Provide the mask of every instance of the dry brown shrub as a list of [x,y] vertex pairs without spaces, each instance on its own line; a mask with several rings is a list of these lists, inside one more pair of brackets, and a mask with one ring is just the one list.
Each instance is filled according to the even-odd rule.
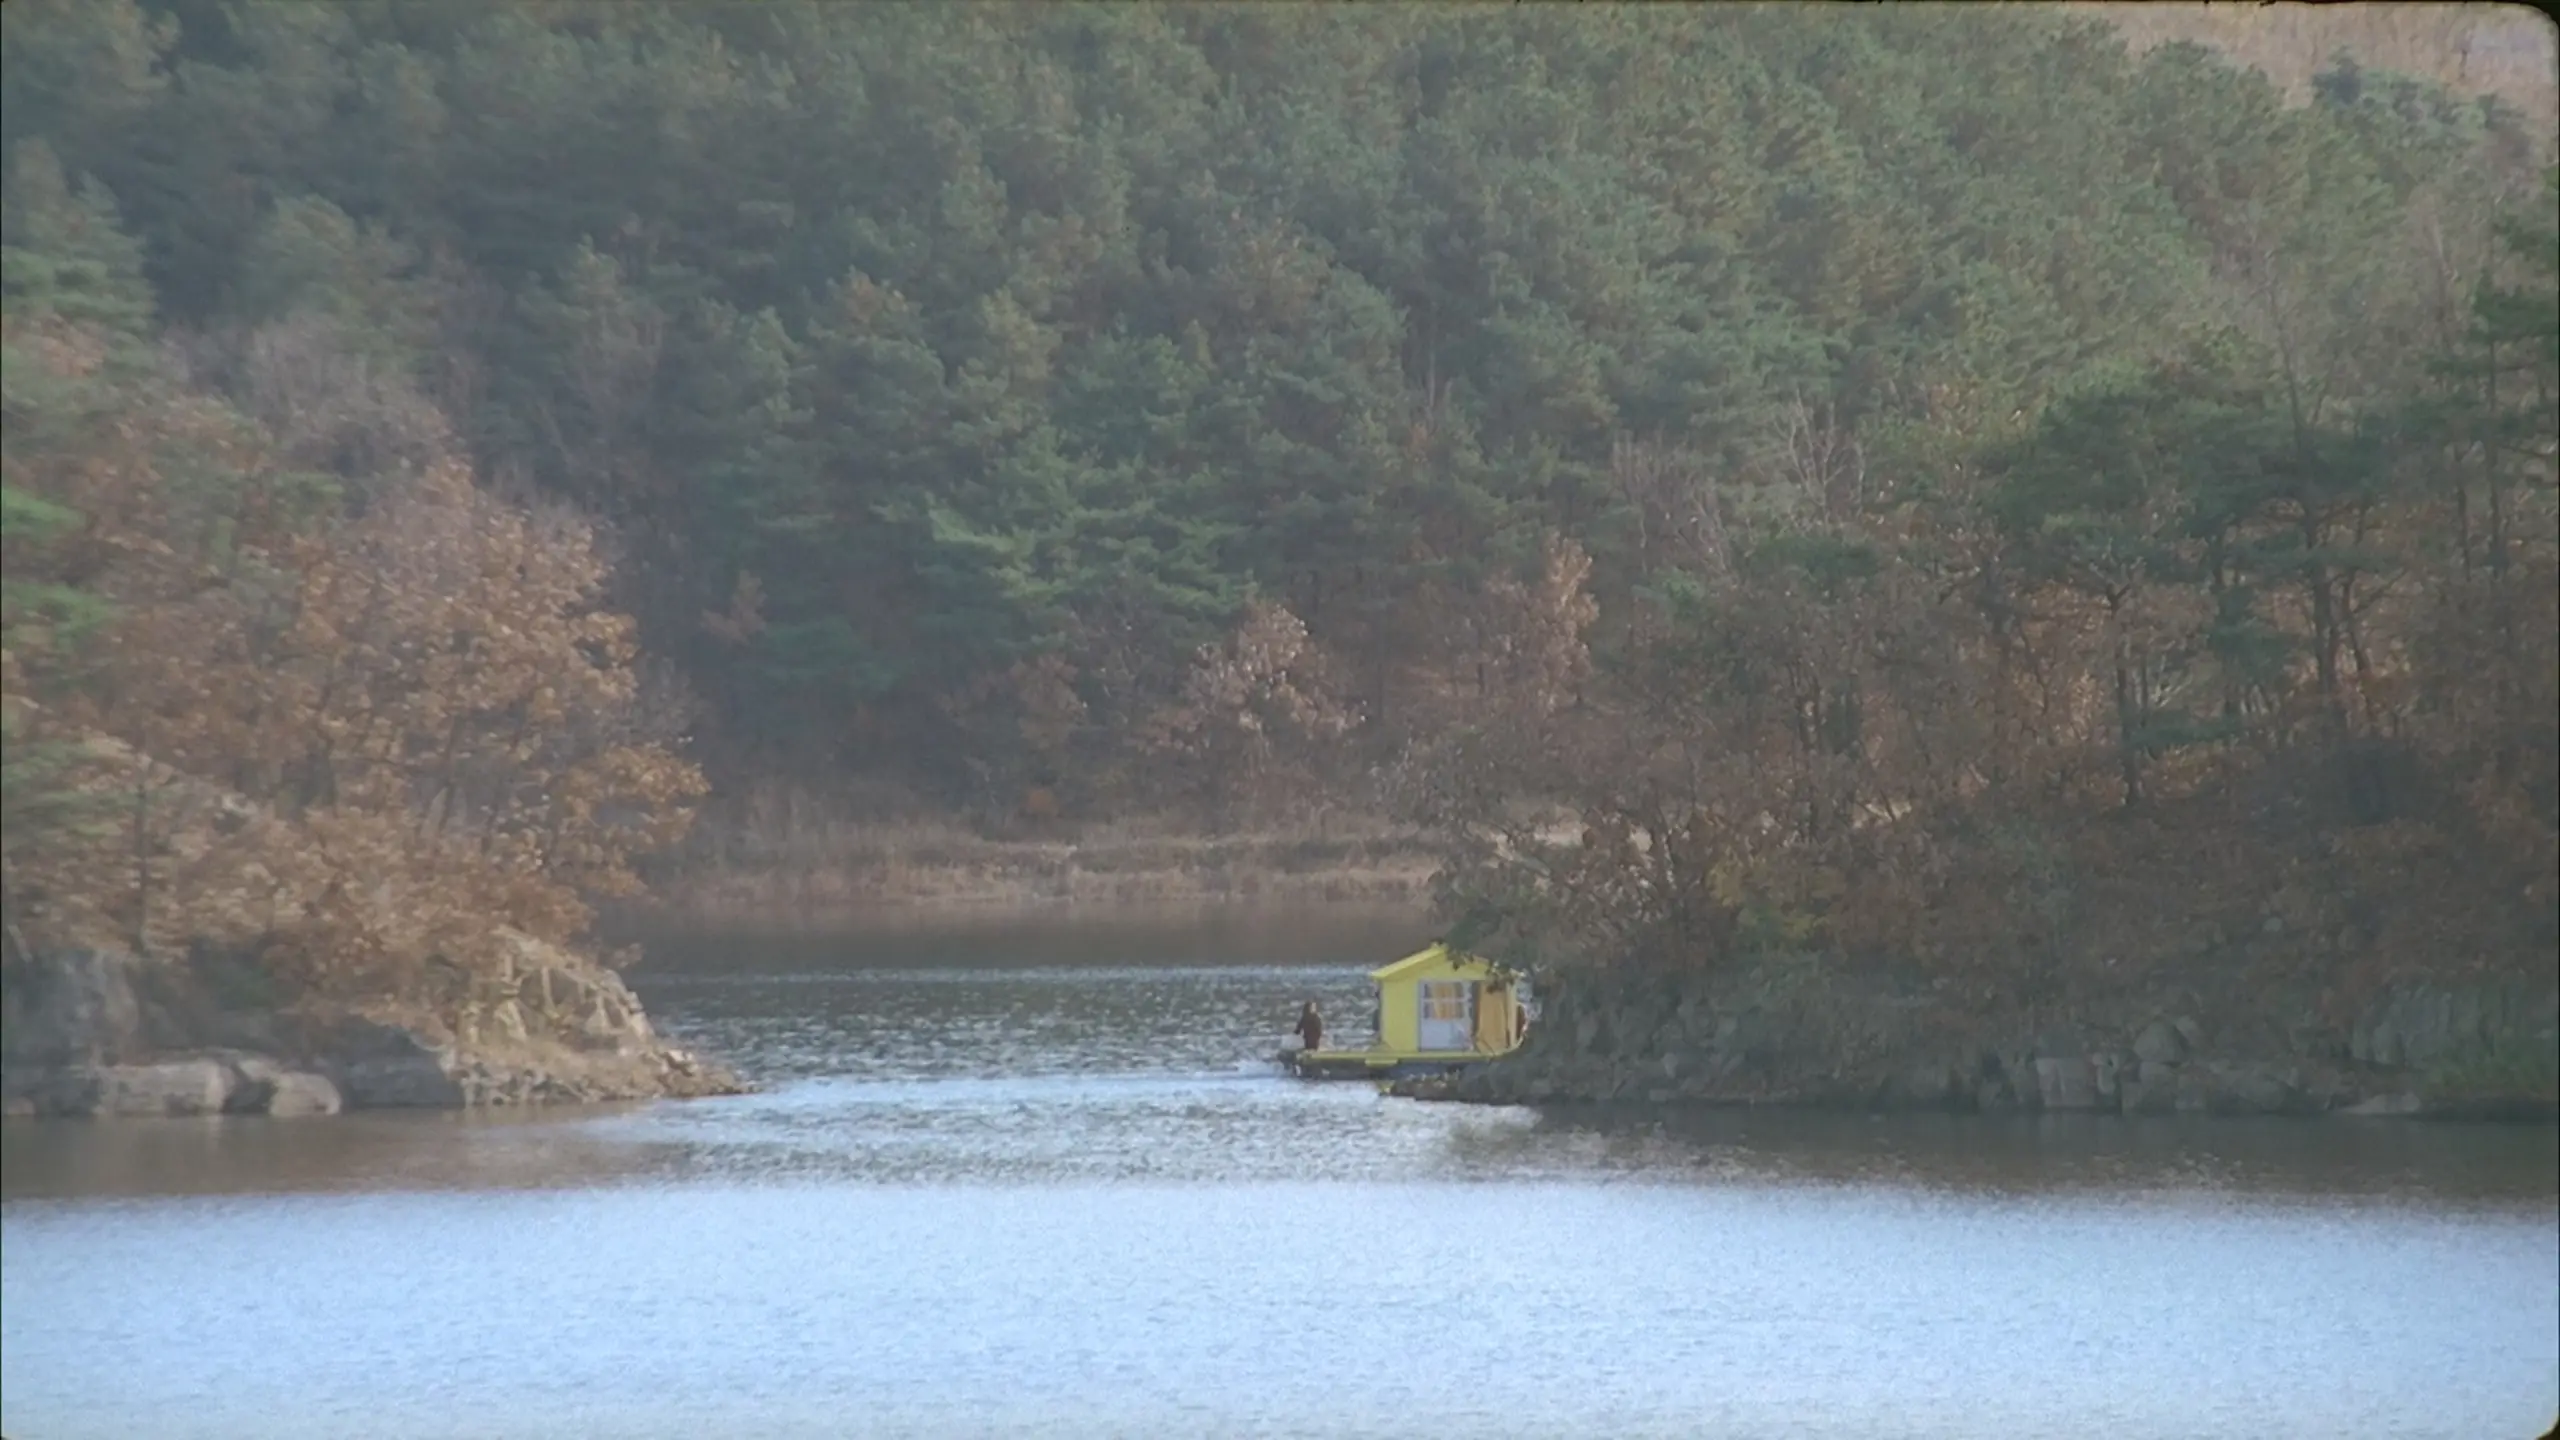
[[[120,943],[153,954],[201,943],[266,949],[284,974],[326,991],[376,993],[409,984],[430,961],[495,964],[491,938],[502,927],[565,941],[587,924],[586,898],[637,889],[633,858],[674,843],[706,786],[642,693],[632,621],[599,605],[606,569],[591,529],[571,513],[525,511],[489,496],[452,460],[376,477],[362,513],[320,518],[256,429],[204,397],[150,383],[112,393],[113,405],[79,441],[12,468],[11,484],[84,517],[76,530],[12,560],[12,579],[78,586],[111,605],[104,629],[76,654],[6,668],[13,724],[30,744],[68,745],[76,759],[48,781],[78,794],[78,818],[48,827],[44,846],[10,847],[12,920],[29,911],[56,942]],[[67,379],[94,375],[99,352],[66,330],[27,348]]]

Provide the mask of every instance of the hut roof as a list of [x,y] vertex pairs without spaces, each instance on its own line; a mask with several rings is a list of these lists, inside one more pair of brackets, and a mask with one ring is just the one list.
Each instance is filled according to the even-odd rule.
[[1368,977],[1374,982],[1383,983],[1418,977],[1424,972],[1441,969],[1459,972],[1489,974],[1492,968],[1488,962],[1450,949],[1445,943],[1436,942],[1423,950],[1371,972]]

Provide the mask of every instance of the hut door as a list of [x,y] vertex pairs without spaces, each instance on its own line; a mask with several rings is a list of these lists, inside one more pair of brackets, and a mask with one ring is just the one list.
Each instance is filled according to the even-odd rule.
[[1472,982],[1452,981],[1423,981],[1418,984],[1418,1048],[1425,1052],[1462,1052],[1472,1049],[1472,1016],[1475,986]]

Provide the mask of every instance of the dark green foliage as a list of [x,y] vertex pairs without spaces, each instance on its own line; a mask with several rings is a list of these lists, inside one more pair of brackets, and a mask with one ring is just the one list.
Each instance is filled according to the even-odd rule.
[[143,272],[141,249],[123,230],[113,204],[94,181],[69,182],[54,152],[40,141],[12,145],[0,191],[0,292],[12,313],[28,318],[51,317],[93,327],[127,339],[139,339],[149,332],[153,299]]
[[[8,8],[9,306],[146,336],[152,314],[221,337],[325,321],[335,353],[438,403],[490,474],[523,477],[611,523],[625,552],[616,599],[713,702],[702,739],[731,770],[820,765],[951,775],[1021,769],[1003,724],[953,723],[995,679],[1040,656],[1069,666],[1090,729],[1127,735],[1176,694],[1186,661],[1259,597],[1302,617],[1391,749],[1399,675],[1435,658],[1449,597],[1481,592],[1560,531],[1591,549],[1605,651],[1646,615],[1731,615],[1723,568],[1806,606],[1858,607],[1900,566],[1952,585],[1990,534],[2008,578],[2129,605],[2145,590],[2201,596],[2201,618],[2127,656],[2127,762],[2233,735],[2307,645],[2332,708],[2365,597],[2389,579],[2369,534],[2417,436],[2524,447],[2509,377],[2548,343],[2547,288],[2481,289],[2475,343],[2430,380],[2431,321],[2393,269],[2418,214],[2460,239],[2515,170],[2516,117],[2410,80],[2340,65],[2307,108],[2191,46],[2132,59],[2104,28],[2029,10],[1451,7],[486,4],[12,0]],[[1631,489],[1631,444],[1686,478],[1679,494]],[[2276,621],[2277,598],[2319,614],[2307,641]],[[2440,393],[2413,419],[2396,402],[2425,382]]]

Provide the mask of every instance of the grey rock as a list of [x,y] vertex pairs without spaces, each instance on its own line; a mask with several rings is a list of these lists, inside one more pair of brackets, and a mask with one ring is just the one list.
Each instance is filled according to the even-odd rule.
[[326,1077],[313,1073],[294,1071],[279,1075],[273,1082],[266,1102],[265,1113],[278,1117],[294,1117],[338,1114],[344,1107],[343,1098],[337,1086]]
[[2364,1091],[2331,1066],[2324,1063],[2293,1072],[2290,1081],[2297,1093],[2296,1109],[2305,1113],[2324,1112],[2343,1108],[2362,1099]]
[[2484,1047],[2492,1041],[2491,1007],[2478,989],[2464,989],[2449,995],[2447,1004],[2446,1041],[2448,1048],[2457,1050]]
[[554,967],[545,972],[554,996],[553,1008],[559,1013],[571,1014],[593,1008],[599,989],[588,977],[565,969]]
[[1900,1097],[1915,1105],[1935,1107],[1948,1105],[1961,1091],[1961,1081],[1951,1067],[1941,1064],[1924,1064],[1910,1068],[1900,1079],[1896,1087]]
[[2069,1026],[2057,1026],[2040,1033],[2035,1042],[2034,1058],[2038,1060],[2052,1059],[2072,1060],[2081,1058],[2086,1052],[2079,1034]]
[[1584,1014],[1575,1025],[1573,1049],[1579,1053],[1594,1053],[1599,1039],[1600,1021],[1596,1015]]
[[2176,1026],[2163,1019],[2156,1019],[2145,1025],[2134,1041],[2134,1054],[2144,1064],[2174,1064],[2184,1059],[2187,1052],[2187,1042]]
[[226,1051],[217,1057],[231,1069],[233,1082],[225,1103],[226,1114],[256,1114],[265,1112],[274,1092],[275,1083],[285,1071],[283,1066],[267,1056]]
[[2440,997],[2421,989],[2396,992],[2384,998],[2373,1018],[2376,1052],[2386,1057],[2379,1063],[2401,1065],[2422,1064],[2444,1048],[2446,1018]]
[[2091,1058],[2091,1077],[2102,1108],[2114,1108],[2109,1102],[2114,1101],[2118,1095],[2122,1081],[2131,1077],[2137,1063],[2110,1051]]
[[2212,1076],[2204,1066],[2192,1064],[2176,1068],[2170,1083],[2174,1090],[2174,1109],[2181,1113],[2205,1113],[2215,1109],[2218,1092]]
[[2119,1109],[2125,1115],[2151,1115],[2171,1113],[2178,1108],[2178,1088],[2174,1076],[2165,1076],[2160,1081],[2128,1080],[2120,1084]]
[[2301,1107],[2298,1087],[2286,1076],[2266,1065],[2233,1063],[2213,1066],[2206,1071],[2207,1108],[2218,1113],[2241,1114],[2280,1114]]
[[98,1067],[94,1072],[95,1088],[90,1113],[103,1117],[172,1117],[221,1115],[236,1081],[232,1069],[219,1060],[198,1059],[139,1065]]
[[247,1011],[220,1011],[205,1017],[199,1041],[214,1048],[244,1051],[275,1052],[289,1047],[282,1028],[273,1012]]
[[99,1067],[79,1066],[72,1067],[24,1066],[0,1071],[0,1093],[12,1113],[48,1116],[90,1116],[96,1113],[100,1087]]
[[572,1043],[584,1050],[602,1052],[620,1052],[634,1047],[635,1039],[627,1028],[624,1015],[607,997],[599,996],[593,1006],[571,1034]]
[[1717,1027],[1716,1047],[1719,1067],[1728,1074],[1749,1069],[1766,1069],[1784,1048],[1787,1037],[1783,1022],[1769,1011],[1753,1006],[1726,1017]]
[[2349,1054],[2368,1065],[2426,1068],[2543,1041],[2555,997],[2549,992],[2532,997],[2507,989],[2408,987],[2391,990],[2360,1016],[2350,1035]]
[[349,1108],[435,1108],[465,1104],[468,1097],[464,1086],[456,1077],[453,1053],[428,1044],[412,1031],[363,1022],[340,1031],[347,1041],[334,1079]]
[[1621,1055],[1641,1056],[1649,1046],[1659,1025],[1658,1017],[1646,1009],[1632,1005],[1622,1009],[1613,1019],[1611,1026],[1612,1049]]
[[140,962],[120,953],[82,950],[41,956],[12,976],[4,1035],[6,1063],[13,1066],[94,1066],[114,1064],[136,1053],[145,1027],[133,972]]
[[[457,1037],[432,1017],[394,1024],[359,1018],[308,1019],[256,1004],[228,1005],[208,986],[201,965],[150,962],[113,952],[60,952],[12,964],[0,1008],[0,1106],[17,1115],[135,1116],[332,1113],[347,1109],[735,1093],[736,1077],[661,1045],[629,989],[612,974],[529,937],[520,937],[512,975],[491,992],[447,997],[469,1008],[451,1018]],[[562,1055],[547,1043],[561,1037],[588,1054]]]
[[423,1055],[432,1057],[434,1049],[413,1030],[360,1017],[342,1017],[313,1039],[313,1049],[321,1055],[345,1064],[371,1060],[405,1060]]
[[2360,1020],[2350,1034],[2350,1056],[2356,1061],[2374,1066],[2397,1067],[2405,1063],[2405,1051],[2398,1032],[2387,1017]]
[[326,1077],[288,1067],[266,1055],[233,1053],[215,1057],[230,1069],[234,1081],[223,1107],[228,1114],[293,1116],[338,1113],[344,1105],[336,1085]]
[[2332,1028],[2318,1025],[2306,1025],[2296,1029],[2290,1037],[2296,1056],[2316,1060],[2325,1064],[2339,1063],[2351,1059],[2349,1038]]
[[2040,1107],[2049,1110],[2093,1110],[2100,1107],[2100,1098],[2087,1059],[2040,1058],[2033,1062]]
[[2180,1016],[2173,1023],[2173,1027],[2182,1039],[2190,1053],[2203,1049],[2205,1037],[2200,1023],[2193,1016]]
[[560,966],[540,966],[526,972],[518,982],[517,1000],[530,1025],[546,1022],[567,1026],[573,1025],[594,1009],[600,993],[599,985],[585,976]]

